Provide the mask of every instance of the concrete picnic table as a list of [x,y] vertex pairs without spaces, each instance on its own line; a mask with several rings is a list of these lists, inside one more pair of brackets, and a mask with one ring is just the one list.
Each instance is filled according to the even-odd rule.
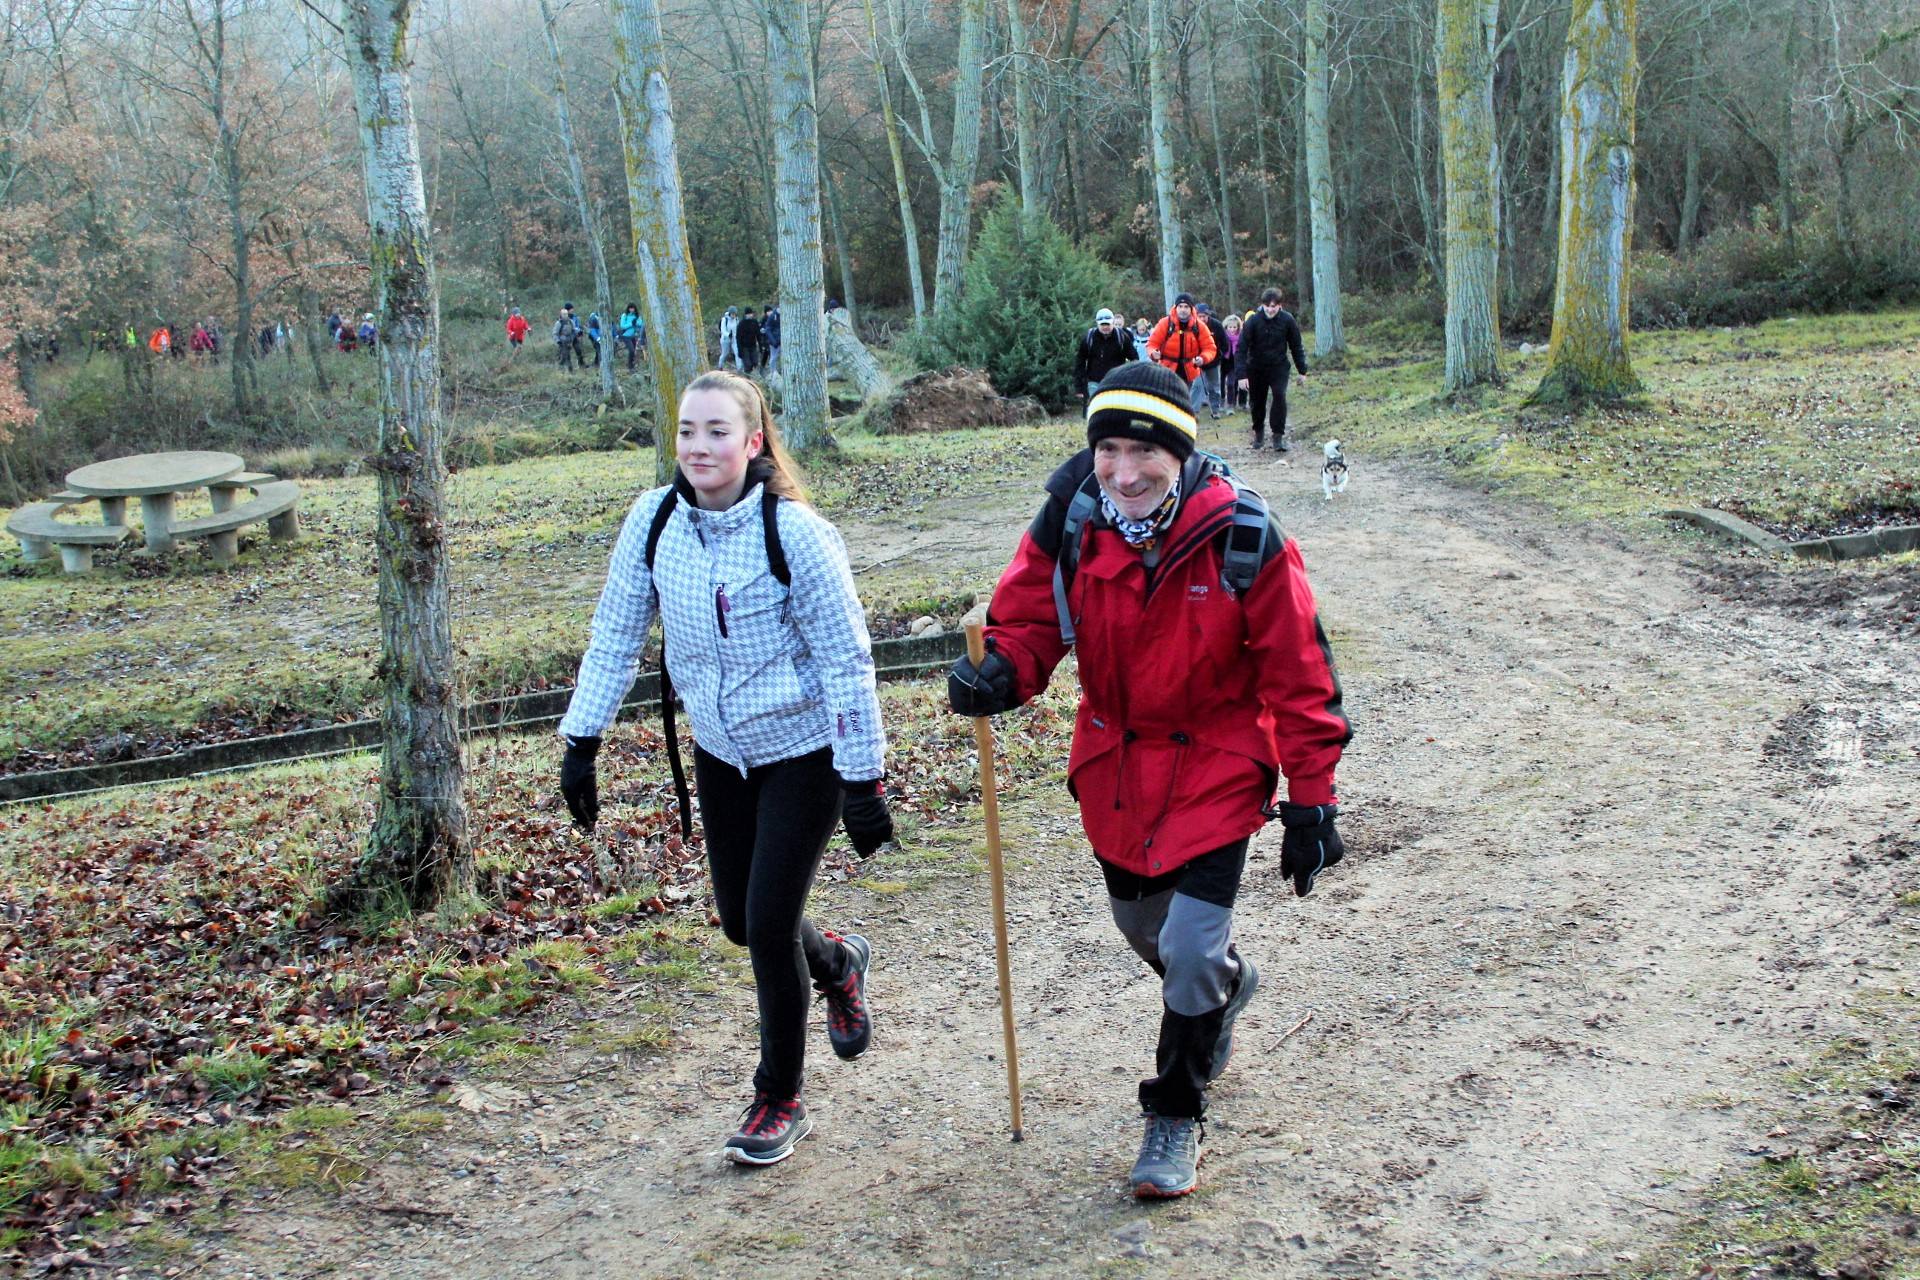
[[99,498],[105,525],[124,524],[126,498],[140,498],[146,547],[151,552],[168,552],[174,545],[172,533],[175,495],[215,484],[244,470],[243,458],[229,453],[209,451],[178,451],[135,455],[82,467],[68,474],[64,482],[71,491]]

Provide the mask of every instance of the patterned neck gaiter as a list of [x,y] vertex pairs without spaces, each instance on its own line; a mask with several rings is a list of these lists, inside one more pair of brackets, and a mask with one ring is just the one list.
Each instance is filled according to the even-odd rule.
[[1180,477],[1176,475],[1163,501],[1143,520],[1131,520],[1120,513],[1102,487],[1101,492],[1101,513],[1131,547],[1147,547],[1171,523],[1181,492]]

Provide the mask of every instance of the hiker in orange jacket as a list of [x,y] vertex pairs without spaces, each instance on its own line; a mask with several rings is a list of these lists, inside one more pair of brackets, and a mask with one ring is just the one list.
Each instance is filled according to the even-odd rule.
[[1203,318],[1198,315],[1191,294],[1182,293],[1177,296],[1172,311],[1155,325],[1147,344],[1148,357],[1176,373],[1203,402],[1206,395],[1205,383],[1201,379],[1202,371],[1219,358],[1217,345]]

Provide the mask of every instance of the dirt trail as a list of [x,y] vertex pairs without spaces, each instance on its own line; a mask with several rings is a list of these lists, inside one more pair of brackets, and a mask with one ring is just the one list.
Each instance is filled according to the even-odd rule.
[[[692,1003],[673,1054],[625,1066],[580,1055],[539,1063],[536,1101],[460,1120],[428,1155],[388,1162],[353,1195],[385,1210],[281,1203],[237,1219],[216,1274],[539,1277],[904,1275],[1481,1276],[1591,1275],[1667,1229],[1707,1180],[1751,1162],[1745,1150],[1770,1125],[1784,1071],[1860,1025],[1846,1011],[1861,992],[1914,972],[1920,936],[1892,898],[1915,887],[1916,864],[1874,856],[1920,824],[1920,647],[1810,616],[1713,601],[1664,550],[1650,551],[1411,473],[1357,464],[1346,500],[1322,502],[1313,465],[1234,456],[1301,543],[1342,663],[1356,736],[1341,773],[1350,857],[1307,901],[1295,900],[1277,877],[1277,836],[1257,843],[1236,925],[1269,981],[1242,1021],[1240,1053],[1215,1092],[1202,1192],[1180,1203],[1137,1206],[1123,1184],[1138,1136],[1133,1084],[1148,1066],[1158,1005],[1155,981],[1118,941],[1063,790],[1038,788],[1008,804],[1022,859],[1010,888],[1029,1140],[1008,1144],[984,881],[952,873],[895,898],[832,884],[816,896],[821,919],[857,923],[875,942],[876,1047],[858,1064],[837,1063],[820,1042],[808,1085],[817,1131],[784,1166],[743,1174],[716,1154],[752,1068],[751,992],[737,985]],[[1009,495],[1004,520],[968,523],[1015,536],[1032,501]],[[887,552],[880,529],[849,529],[849,543],[875,559]]]

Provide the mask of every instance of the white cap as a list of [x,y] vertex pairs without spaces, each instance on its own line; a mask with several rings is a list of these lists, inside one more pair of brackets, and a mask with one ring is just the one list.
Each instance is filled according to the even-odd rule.
[[1114,313],[1109,309],[1105,308],[1101,308],[1096,314],[1094,318],[1096,324],[1101,323],[1111,323],[1114,319]]

